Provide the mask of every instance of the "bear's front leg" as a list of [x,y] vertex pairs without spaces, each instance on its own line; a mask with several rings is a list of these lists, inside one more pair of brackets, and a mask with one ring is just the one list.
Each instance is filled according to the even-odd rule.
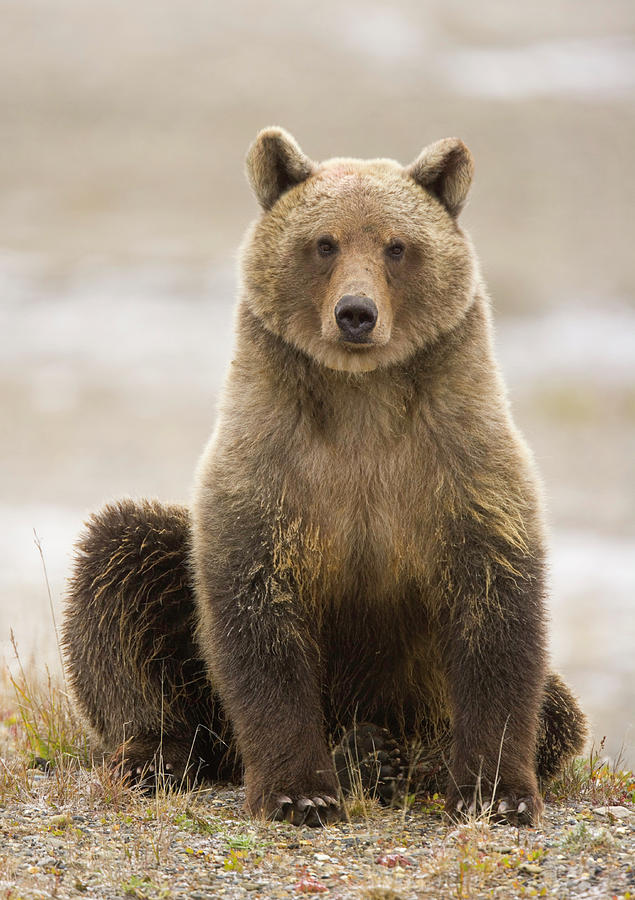
[[442,626],[445,634],[445,665],[453,728],[453,741],[445,810],[453,818],[483,813],[513,824],[532,824],[538,820],[543,808],[536,777],[536,743],[539,713],[545,678],[545,647],[542,563],[530,554],[494,541],[474,549],[474,538],[464,541],[459,567],[455,562],[447,588],[447,612]]
[[232,724],[245,768],[246,808],[253,815],[314,826],[322,825],[341,817],[338,781],[326,740],[323,714],[321,705],[319,648],[309,628],[297,593],[287,579],[276,578],[274,562],[265,559],[223,568],[217,554],[199,573],[199,593],[202,605],[199,637],[212,677]]

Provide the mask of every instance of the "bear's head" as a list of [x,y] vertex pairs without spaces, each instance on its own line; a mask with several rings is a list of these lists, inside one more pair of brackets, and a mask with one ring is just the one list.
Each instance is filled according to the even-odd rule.
[[455,326],[474,300],[478,270],[471,244],[456,222],[470,187],[474,163],[467,148],[459,139],[444,139],[427,147],[408,168],[388,159],[361,160],[338,158],[319,164],[309,160],[292,137],[281,128],[268,128],[260,133],[247,154],[247,175],[264,213],[249,230],[242,252],[242,278],[245,302],[266,328],[328,368],[350,372],[363,372],[405,361]]

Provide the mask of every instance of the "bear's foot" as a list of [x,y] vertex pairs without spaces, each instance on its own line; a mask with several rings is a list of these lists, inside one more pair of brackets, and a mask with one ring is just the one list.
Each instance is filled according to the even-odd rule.
[[273,795],[266,817],[271,820],[288,822],[297,826],[320,827],[342,819],[342,811],[338,799],[328,794],[317,794],[311,797],[298,796],[294,799],[284,794]]
[[168,790],[178,789],[179,785],[175,776],[172,765],[168,763],[163,766],[152,761],[139,762],[135,760],[130,761],[125,759],[120,762],[112,764],[112,768],[115,773],[124,783],[128,787],[133,787],[147,794],[152,794],[161,788]]
[[454,792],[448,795],[445,808],[447,816],[455,822],[477,819],[482,819],[489,822],[507,824],[517,827],[537,825],[543,812],[544,806],[541,796],[536,793],[528,793],[524,795],[512,791],[500,790],[493,796],[474,792],[471,800],[465,796],[457,798]]
[[406,752],[385,728],[367,723],[363,723],[346,732],[344,736],[333,752],[333,758],[342,792],[350,795],[360,788],[386,805],[395,805],[404,800],[409,778],[409,766]]
[[119,747],[110,759],[111,770],[129,786],[150,794],[161,788],[171,790],[189,790],[198,785],[206,776],[208,766],[203,760],[192,757],[190,750],[182,745],[166,743],[154,749],[144,743],[131,741]]

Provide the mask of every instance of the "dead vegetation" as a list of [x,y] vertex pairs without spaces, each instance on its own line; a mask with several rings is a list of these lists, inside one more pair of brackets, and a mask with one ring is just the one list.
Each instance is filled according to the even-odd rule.
[[[284,898],[320,893],[327,897],[372,900],[405,900],[412,897],[459,898],[542,896],[627,898],[635,894],[635,775],[602,758],[602,744],[585,758],[576,759],[548,791],[546,816],[540,828],[520,830],[491,824],[483,817],[457,827],[443,820],[442,797],[408,794],[400,808],[385,809],[358,787],[347,803],[349,821],[320,830],[248,820],[242,813],[242,789],[224,784],[181,793],[162,788],[151,797],[124,785],[103,762],[91,758],[89,739],[62,684],[50,677],[38,681],[20,668],[14,677],[4,670],[0,683],[0,820],[4,842],[0,854],[0,898],[72,897],[173,898]],[[620,807],[631,812],[599,815],[596,807]]]

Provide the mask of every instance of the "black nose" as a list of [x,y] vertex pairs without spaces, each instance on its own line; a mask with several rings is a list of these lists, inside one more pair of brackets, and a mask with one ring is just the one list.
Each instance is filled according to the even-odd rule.
[[376,324],[378,313],[377,308],[372,299],[364,296],[344,295],[338,302],[335,308],[335,318],[345,341],[363,343]]

